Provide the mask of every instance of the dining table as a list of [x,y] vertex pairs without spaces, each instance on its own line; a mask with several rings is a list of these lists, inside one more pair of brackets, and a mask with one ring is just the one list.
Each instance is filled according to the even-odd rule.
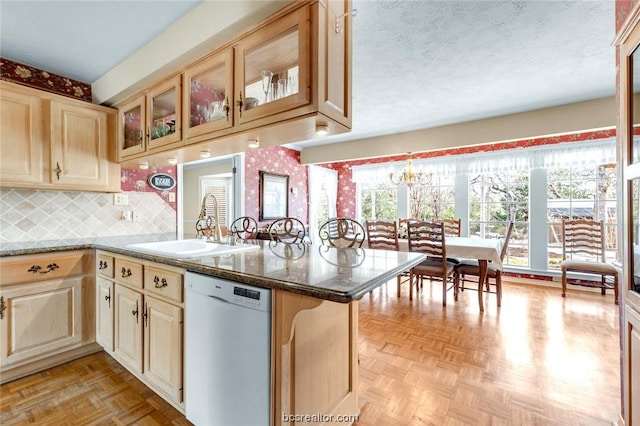
[[[492,262],[498,270],[502,270],[502,264],[501,253],[503,241],[500,239],[494,239],[474,237],[451,237],[447,236],[445,239],[446,256],[450,258],[467,259],[474,259],[478,261],[479,267],[479,283],[484,283],[486,279],[488,262]],[[478,285],[478,300],[480,312],[484,312],[483,295],[483,285]],[[408,243],[408,239],[399,238],[399,251],[409,251]],[[363,246],[366,247],[366,240]]]

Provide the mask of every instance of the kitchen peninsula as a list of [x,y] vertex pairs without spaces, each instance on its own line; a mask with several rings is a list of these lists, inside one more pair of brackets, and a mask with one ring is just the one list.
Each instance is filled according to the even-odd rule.
[[[146,238],[115,237],[71,242],[43,242],[21,247],[18,243],[0,246],[2,273],[0,277],[0,295],[20,286],[25,281],[11,281],[12,263],[32,267],[30,259],[40,256],[56,257],[64,253],[67,257],[74,252],[91,253],[94,257],[95,287],[83,289],[90,295],[89,299],[98,303],[107,299],[110,307],[118,303],[117,290],[121,265],[129,265],[133,275],[140,274],[141,283],[138,291],[144,298],[145,313],[142,322],[146,322],[146,301],[160,299],[187,311],[189,306],[183,303],[182,289],[171,298],[146,292],[171,287],[173,280],[168,278],[169,285],[156,283],[154,289],[153,278],[168,270],[171,277],[183,277],[182,273],[191,272],[271,290],[271,425],[287,424],[288,415],[312,415],[320,413],[334,419],[339,415],[355,415],[360,411],[357,395],[358,379],[358,299],[390,279],[421,262],[425,256],[414,253],[361,249],[341,249],[311,244],[289,245],[267,241],[255,241],[261,249],[213,257],[183,259],[147,254],[126,247],[133,242],[144,242]],[[182,390],[183,382],[181,368],[179,372],[179,391],[172,398],[159,387],[149,385],[152,389],[179,409],[185,411]],[[112,286],[116,285],[116,292],[100,293],[101,269],[115,271]],[[90,304],[95,311],[84,316],[83,330],[94,328],[99,308],[95,302]],[[12,350],[6,343],[8,329],[5,320],[2,329],[4,350]],[[131,372],[145,382],[145,372]],[[2,365],[3,370],[12,369],[14,365]],[[30,359],[21,359],[23,366]],[[30,286],[48,283],[41,281]],[[46,266],[53,262],[39,262]],[[117,314],[111,323],[119,320]]]

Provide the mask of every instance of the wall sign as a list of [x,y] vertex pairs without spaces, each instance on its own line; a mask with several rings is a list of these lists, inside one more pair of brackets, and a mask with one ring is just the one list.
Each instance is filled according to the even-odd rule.
[[174,177],[170,175],[163,173],[156,173],[148,177],[148,182],[151,187],[158,190],[167,190],[172,189],[176,185],[176,181]]

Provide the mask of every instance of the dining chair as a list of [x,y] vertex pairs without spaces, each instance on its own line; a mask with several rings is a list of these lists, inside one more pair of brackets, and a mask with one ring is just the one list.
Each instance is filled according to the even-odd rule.
[[304,224],[299,219],[292,217],[287,217],[276,220],[269,225],[268,232],[270,240],[286,243],[300,243],[305,242],[306,236],[306,229]]
[[443,223],[445,230],[445,235],[452,237],[461,237],[461,219],[434,219],[433,222],[438,223]]
[[[394,221],[376,220],[378,221],[367,220],[365,224],[367,235],[368,248],[375,249],[398,251],[400,250],[398,238],[398,224]],[[400,297],[401,293],[401,285],[408,280],[410,273],[407,271],[397,276],[397,296]]]
[[252,240],[256,239],[258,227],[257,222],[255,219],[249,216],[241,216],[233,221],[229,228],[229,232],[230,236],[237,238],[243,241]]
[[424,277],[428,277],[431,281],[435,276],[443,281],[443,291],[442,304],[446,307],[446,295],[448,290],[454,288],[454,298],[457,298],[457,290],[453,284],[448,288],[448,283],[454,272],[455,264],[447,261],[446,254],[446,235],[443,223],[423,222],[412,222],[408,223],[408,245],[409,251],[425,253],[427,259],[410,270],[410,300],[412,300],[413,292],[413,284],[416,283],[416,291],[421,287]]
[[336,247],[345,247],[360,248],[365,240],[366,234],[365,230],[361,223],[351,218],[331,218],[324,222],[319,229],[319,236],[323,245],[328,245]]
[[[607,289],[614,288],[615,304],[618,304],[618,270],[612,265],[605,261],[604,238],[604,226],[602,221],[583,219],[576,219],[572,220],[564,219],[562,223],[563,253],[561,266],[562,276],[562,297],[566,297],[566,289],[568,282],[567,276],[568,272],[575,272],[600,276],[600,282],[596,286],[601,288],[601,292],[604,296]],[[607,282],[607,278],[612,278],[612,283]]]
[[[455,266],[454,285],[456,288],[456,295],[458,289],[464,292],[466,279],[468,275],[475,276],[480,278],[480,268],[477,260],[465,259]],[[501,307],[502,290],[501,271],[493,262],[488,262],[485,282],[486,292],[491,292],[490,287],[490,278],[495,286],[495,292],[497,299],[497,306]],[[506,231],[500,254],[500,259],[504,260],[508,249],[508,245],[513,231],[514,223],[512,220],[508,225]],[[478,286],[483,284],[478,281]]]

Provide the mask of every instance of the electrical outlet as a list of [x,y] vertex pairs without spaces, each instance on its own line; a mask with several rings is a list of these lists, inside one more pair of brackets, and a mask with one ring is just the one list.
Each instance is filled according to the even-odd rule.
[[116,193],[115,195],[114,193],[113,204],[115,206],[125,206],[129,204],[128,199],[128,194],[122,193]]
[[169,195],[168,200],[169,198],[169,202],[175,202],[176,200],[176,194],[174,192],[170,192]]
[[132,212],[130,211],[124,210],[123,212],[122,210],[121,220],[127,222],[131,222],[132,220]]
[[140,213],[136,211],[133,211],[132,214],[132,221],[135,222],[140,222],[142,221],[142,217]]

